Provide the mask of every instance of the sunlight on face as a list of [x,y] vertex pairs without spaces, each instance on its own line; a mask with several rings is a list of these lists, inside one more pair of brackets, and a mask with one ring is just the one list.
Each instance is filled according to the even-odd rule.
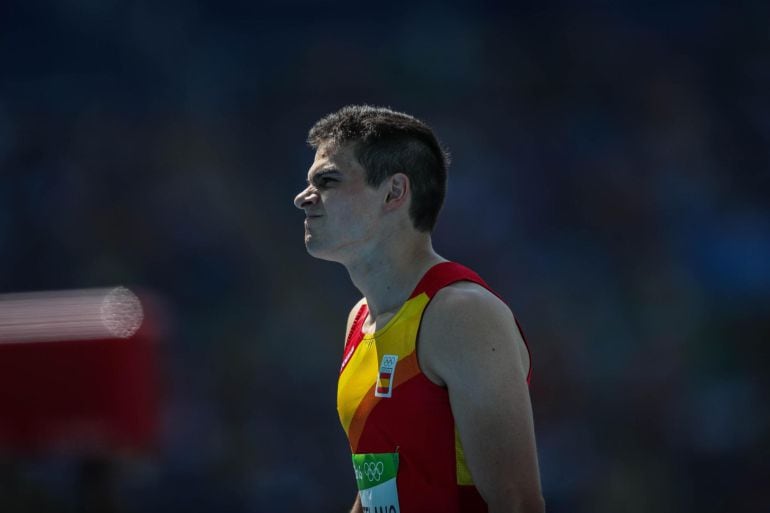
[[295,205],[305,211],[305,242],[308,252],[315,257],[327,260],[345,262],[367,250],[376,236],[383,196],[382,188],[369,187],[365,181],[365,170],[356,159],[352,145],[335,146],[322,144],[317,150],[314,161],[308,173],[308,186],[295,197]]

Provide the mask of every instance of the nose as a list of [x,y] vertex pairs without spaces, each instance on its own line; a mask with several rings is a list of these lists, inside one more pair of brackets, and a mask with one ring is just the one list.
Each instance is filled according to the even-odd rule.
[[298,209],[303,209],[316,203],[318,199],[317,191],[310,186],[299,193],[294,199],[294,204]]

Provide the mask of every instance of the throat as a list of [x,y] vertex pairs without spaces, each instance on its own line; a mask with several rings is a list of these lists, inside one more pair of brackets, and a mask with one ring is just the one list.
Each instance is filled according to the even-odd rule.
[[[362,259],[354,263],[345,263],[346,267],[353,283],[367,300],[371,319],[376,320],[378,326],[382,326],[383,316],[394,315],[406,301],[425,274],[431,267],[446,260],[434,252],[430,244],[430,236],[425,234],[423,244],[399,244],[399,250],[394,254],[386,248],[379,251],[370,259]],[[403,250],[404,245],[412,249]]]
[[387,325],[398,313],[403,307],[403,303],[398,306],[390,310],[375,315],[370,311],[363,323],[362,330],[365,334],[373,334]]

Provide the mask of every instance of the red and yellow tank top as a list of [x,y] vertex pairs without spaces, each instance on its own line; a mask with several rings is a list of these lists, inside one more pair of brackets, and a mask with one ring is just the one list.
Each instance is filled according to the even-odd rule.
[[441,288],[459,281],[474,282],[492,291],[474,271],[453,262],[444,262],[434,266],[425,274],[409,298],[389,322],[373,334],[363,334],[362,327],[369,310],[366,304],[362,305],[348,335],[339,377],[337,404],[339,416],[352,450],[354,470],[364,513],[466,513],[487,512],[487,507],[473,483],[455,426],[446,388],[436,385],[421,372],[417,358],[416,343],[423,313],[432,298]]

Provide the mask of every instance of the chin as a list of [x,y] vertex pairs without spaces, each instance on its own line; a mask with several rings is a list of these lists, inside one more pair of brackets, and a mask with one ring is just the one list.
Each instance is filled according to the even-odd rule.
[[324,250],[325,249],[322,244],[315,240],[311,237],[306,237],[305,242],[305,246],[308,254],[316,258],[323,259],[328,259],[328,256]]
[[333,254],[315,250],[308,248],[308,253],[313,257],[322,260],[333,262],[340,262],[342,261]]
[[313,241],[311,237],[305,240],[305,244],[308,254],[315,258],[333,262],[341,262],[339,255],[335,254],[330,248],[324,246],[317,241]]

